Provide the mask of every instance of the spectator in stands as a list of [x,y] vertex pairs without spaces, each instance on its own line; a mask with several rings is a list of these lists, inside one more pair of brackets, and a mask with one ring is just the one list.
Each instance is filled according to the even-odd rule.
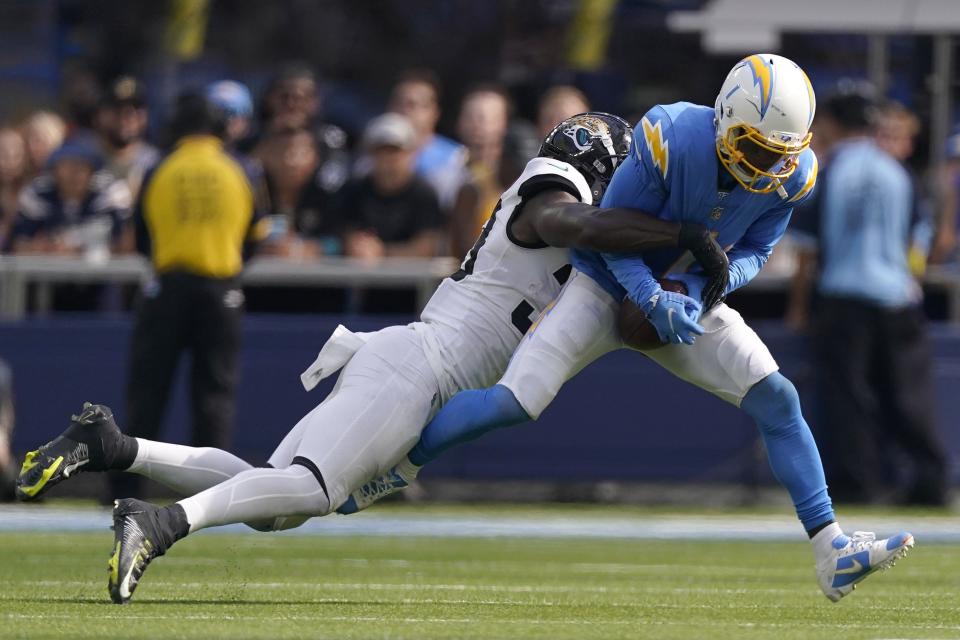
[[435,188],[443,212],[448,215],[453,205],[457,192],[463,181],[467,153],[465,148],[456,142],[437,133],[436,129],[440,116],[440,84],[434,73],[426,70],[411,70],[402,74],[393,88],[389,103],[389,110],[407,117],[416,131],[416,172]]
[[819,441],[823,448],[833,497],[849,502],[876,502],[884,499],[888,473],[901,471],[888,451],[897,446],[912,464],[908,477],[896,479],[904,491],[898,498],[906,503],[940,505],[946,502],[946,468],[943,450],[934,429],[931,363],[919,289],[910,272],[907,256],[909,223],[913,206],[909,175],[895,159],[880,149],[874,138],[879,110],[873,89],[864,83],[845,82],[821,103],[818,115],[837,134],[826,174],[818,179],[819,196],[812,208],[801,207],[794,216],[819,216],[819,225],[815,228],[819,253],[818,302],[814,316],[817,360],[823,411]]
[[14,415],[12,378],[10,370],[4,361],[0,359],[0,502],[13,500],[17,473],[16,462],[11,453],[10,446],[14,424]]
[[55,149],[59,148],[65,139],[66,133],[66,125],[61,117],[49,111],[38,111],[29,116],[23,124],[22,131],[27,147],[27,151],[31,175],[37,175],[47,167],[48,158]]
[[128,227],[132,195],[126,185],[101,169],[103,160],[96,142],[83,136],[69,139],[49,157],[50,169],[29,183],[21,193],[17,216],[8,241],[8,248],[16,253],[44,253],[64,255],[82,255],[93,261],[105,260],[111,252],[122,253],[130,250],[124,230]]
[[222,80],[209,84],[206,89],[206,97],[211,103],[224,112],[224,121],[223,142],[226,149],[236,149],[239,143],[250,135],[252,131],[253,103],[252,95],[247,87],[242,83],[230,80]]
[[335,167],[331,171],[321,158],[316,139],[308,129],[290,129],[270,132],[257,147],[257,158],[263,163],[270,206],[270,232],[262,247],[263,254],[303,260],[322,254],[341,254],[339,217],[334,203],[335,195],[344,183],[345,175]]
[[120,76],[110,84],[96,115],[96,127],[101,139],[106,158],[106,168],[115,178],[125,181],[135,199],[145,174],[159,159],[159,151],[145,140],[148,121],[148,113],[143,85],[133,76]]
[[508,128],[511,106],[510,100],[505,90],[496,85],[481,85],[471,90],[463,99],[457,125],[458,134],[469,151],[469,165],[481,166],[494,171],[498,165],[502,150],[503,140]]
[[503,189],[498,179],[499,166],[508,125],[511,107],[509,98],[503,89],[494,85],[481,85],[469,91],[463,99],[457,125],[458,136],[468,149],[467,177],[458,192],[450,222],[451,250],[455,256],[463,256],[473,245],[480,230],[493,211]]
[[346,184],[338,200],[345,230],[344,241],[347,256],[375,260],[385,256],[407,256],[430,257],[435,255],[443,223],[436,195],[431,186],[415,174],[416,133],[411,123],[405,117],[395,113],[387,113],[372,120],[363,134],[363,147],[371,155],[373,163],[370,174]]
[[[217,133],[223,130],[222,113],[201,95],[190,92],[178,98],[172,128],[178,141],[174,150],[147,176],[136,209],[137,249],[149,257],[156,278],[145,287],[133,334],[127,388],[127,423],[130,436],[157,439],[173,378],[183,350],[191,354],[192,445],[229,448],[234,410],[234,391],[237,383],[243,294],[237,278],[261,233],[251,186],[239,165],[224,151]],[[115,492],[137,492],[138,487],[129,478],[113,480]]]
[[844,133],[835,119],[827,117],[816,117],[811,128],[812,135],[811,146],[815,151],[818,162],[818,173],[817,184],[812,194],[803,207],[795,209],[791,217],[787,234],[794,249],[795,267],[789,292],[784,320],[788,329],[798,333],[806,333],[810,328],[811,309],[814,304],[815,283],[818,269],[818,241],[821,219],[821,205],[820,198],[827,180],[834,147]]
[[524,120],[515,119],[509,124],[504,140],[500,165],[498,169],[498,183],[503,186],[510,185],[518,179],[529,161],[538,155],[543,140],[534,125]]
[[321,101],[316,76],[310,68],[297,62],[284,65],[268,86],[262,101],[259,137],[275,132],[307,129],[314,135],[324,171],[329,174],[336,172],[342,174],[338,176],[331,175],[328,179],[344,182],[350,174],[352,161],[348,152],[348,140],[346,132],[336,126],[321,121]]
[[578,88],[568,85],[558,85],[546,90],[539,103],[536,124],[540,140],[544,139],[560,122],[574,115],[590,111],[589,102],[584,94]]
[[14,128],[0,128],[0,252],[5,246],[16,215],[20,192],[27,181],[29,168],[25,142],[21,134]]
[[249,89],[242,83],[229,80],[222,80],[209,84],[205,90],[205,96],[209,103],[221,113],[223,125],[222,136],[224,148],[241,166],[248,177],[254,190],[257,211],[270,212],[270,196],[262,163],[257,157],[241,152],[239,147],[251,132],[253,113],[253,100]]
[[895,101],[888,101],[880,107],[876,131],[876,142],[879,147],[900,162],[910,177],[912,190],[912,210],[910,224],[910,242],[908,255],[911,271],[918,276],[923,274],[931,247],[934,225],[932,204],[924,188],[923,182],[907,163],[914,154],[914,141],[920,130],[920,121],[914,114],[901,104]]
[[103,103],[103,87],[99,80],[95,71],[81,62],[73,61],[68,61],[61,67],[60,98],[62,109],[67,125],[67,137],[96,131],[98,113]]
[[309,128],[315,123],[320,111],[320,101],[315,73],[308,66],[298,63],[286,63],[271,81],[264,94],[261,115],[262,126],[266,130],[281,130]]

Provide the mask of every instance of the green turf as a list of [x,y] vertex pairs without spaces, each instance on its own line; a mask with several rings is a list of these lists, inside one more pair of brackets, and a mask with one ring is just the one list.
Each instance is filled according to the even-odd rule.
[[131,605],[121,607],[108,603],[106,563],[111,537],[105,534],[0,534],[0,637],[5,638],[352,638],[711,638],[805,638],[960,638],[960,555],[956,546],[920,545],[890,572],[873,575],[855,593],[836,605],[826,601],[814,583],[810,551],[804,543],[536,540],[523,539],[353,538],[277,535],[204,535],[186,540],[150,567]]

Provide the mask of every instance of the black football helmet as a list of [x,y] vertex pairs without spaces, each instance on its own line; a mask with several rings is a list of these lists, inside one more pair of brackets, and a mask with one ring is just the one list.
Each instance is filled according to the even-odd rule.
[[540,149],[539,156],[553,158],[570,164],[586,178],[593,194],[593,204],[598,205],[616,169],[629,153],[633,140],[633,128],[620,117],[605,112],[587,112],[570,117],[559,124],[547,135]]

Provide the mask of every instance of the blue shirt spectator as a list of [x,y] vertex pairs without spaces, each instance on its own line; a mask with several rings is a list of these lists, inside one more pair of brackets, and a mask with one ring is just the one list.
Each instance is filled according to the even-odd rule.
[[821,196],[823,211],[820,246],[822,267],[819,288],[821,294],[842,297],[858,298],[885,307],[901,307],[915,304],[919,299],[919,291],[909,268],[907,255],[913,198],[910,176],[897,161],[877,147],[870,138],[853,138],[835,147],[830,168],[830,174]]
[[465,147],[448,138],[436,133],[417,153],[415,161],[415,171],[433,187],[445,208],[451,206],[457,191],[464,181],[466,152]]
[[[811,317],[821,413],[816,437],[826,460],[832,498],[853,504],[893,500],[907,504],[943,505],[947,503],[947,462],[931,409],[935,405],[926,322],[919,303],[920,291],[911,274],[908,256],[910,225],[915,206],[911,177],[898,158],[883,150],[875,137],[883,112],[875,88],[863,81],[845,80],[822,102],[817,117],[833,145],[825,177],[820,183],[818,204],[810,213],[819,212],[820,223],[811,229],[819,234],[819,300]],[[889,139],[880,144],[905,158],[906,146],[898,152]],[[803,219],[808,211],[798,211],[798,219]]]
[[410,70],[401,75],[392,91],[389,103],[389,109],[408,118],[416,133],[416,150],[415,171],[431,185],[436,193],[442,209],[448,212],[452,209],[458,190],[467,177],[465,168],[467,156],[466,148],[458,143],[435,132],[440,115],[440,85],[435,75],[427,70]]

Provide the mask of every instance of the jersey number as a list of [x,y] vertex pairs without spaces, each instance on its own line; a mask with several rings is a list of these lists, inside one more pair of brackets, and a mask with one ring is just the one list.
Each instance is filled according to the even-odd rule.
[[[533,324],[533,322],[530,318],[530,314],[534,311],[534,307],[526,300],[522,300],[513,311],[511,315],[511,319],[514,326],[524,335],[528,332]],[[568,264],[562,267],[553,273],[554,277],[561,286],[567,281],[572,271],[572,266]]]
[[490,217],[484,226],[478,238],[466,257],[459,270],[450,276],[453,281],[459,281],[472,274],[474,269],[479,252],[485,243],[491,230],[495,223],[496,217],[501,207],[501,201],[498,201]]
[[[484,226],[477,240],[469,252],[460,269],[449,277],[454,281],[460,281],[473,273],[475,265],[479,252],[485,243],[495,223],[497,215],[501,208],[501,204],[499,200],[490,217]],[[529,330],[533,323],[529,315],[536,309],[528,302],[523,299],[511,313],[511,320],[514,327],[523,335]],[[570,265],[564,265],[552,275],[562,286],[569,277],[572,269]]]

